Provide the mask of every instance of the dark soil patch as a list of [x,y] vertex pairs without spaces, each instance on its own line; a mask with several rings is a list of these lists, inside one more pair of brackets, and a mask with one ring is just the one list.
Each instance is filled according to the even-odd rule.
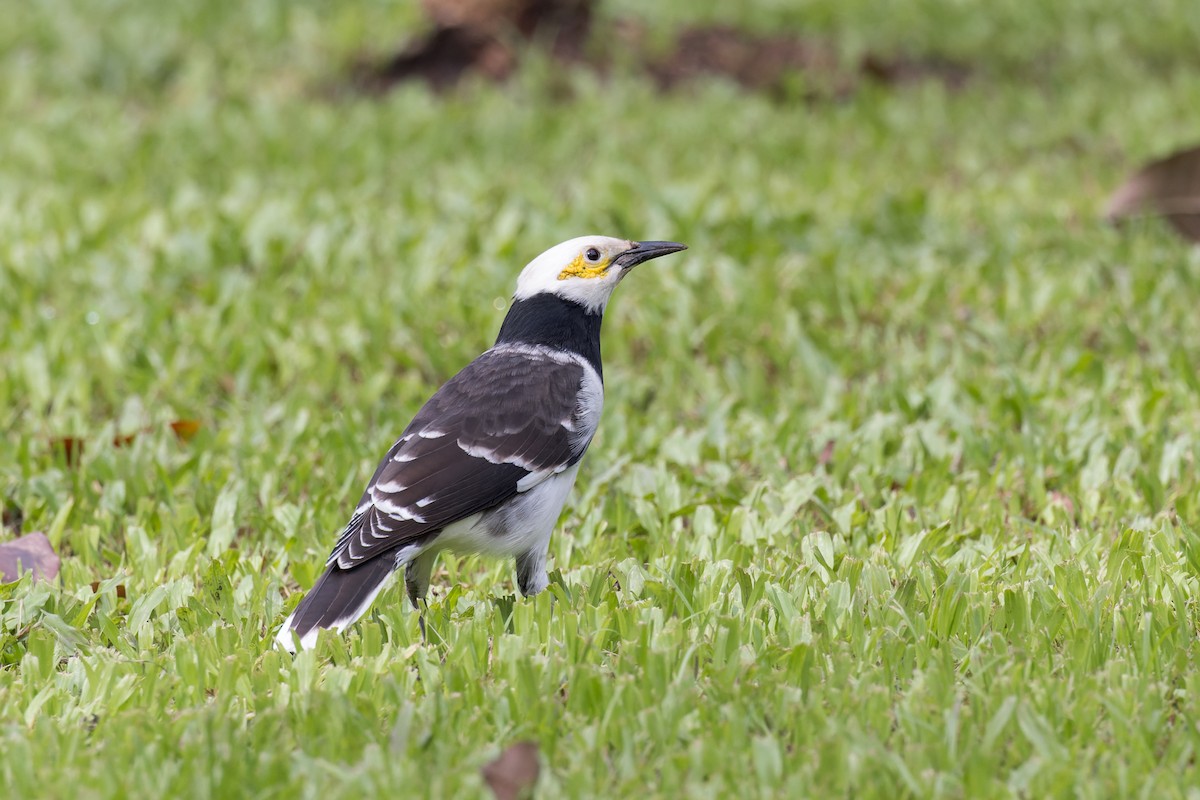
[[681,32],[671,53],[664,58],[645,63],[646,70],[665,91],[701,77],[722,76],[752,90],[772,91],[781,89],[789,77],[803,74],[837,93],[848,89],[848,78],[839,74],[837,53],[828,45],[789,34],[760,36],[727,26],[690,27]]
[[[363,62],[354,69],[354,84],[368,92],[383,92],[404,81],[422,80],[438,91],[447,91],[470,74],[501,82],[517,68],[521,51],[532,45],[545,46],[556,61],[604,71],[606,66],[587,52],[588,41],[595,28],[594,0],[423,0],[434,26],[430,33],[398,53],[381,60]],[[804,96],[846,96],[864,81],[887,85],[902,85],[934,79],[958,89],[971,77],[968,66],[944,60],[868,55],[856,66],[845,67],[832,44],[790,33],[759,35],[728,26],[700,26],[683,29],[666,55],[644,57],[634,64],[666,92],[695,80],[714,77],[727,79],[755,92],[786,93],[790,82],[802,84]],[[622,51],[644,53],[645,30],[635,22],[621,21],[604,32],[620,41]]]
[[394,55],[377,62],[364,62],[354,69],[355,84],[367,91],[382,92],[403,81],[423,80],[436,90],[443,91],[451,88],[470,73],[495,81],[506,79],[517,66],[519,50],[532,41],[547,45],[557,61],[582,62],[587,41],[592,29],[595,0],[424,0],[423,4],[435,25],[431,32]]
[[878,83],[893,85],[909,84],[927,80],[939,80],[951,89],[961,89],[967,82],[971,75],[971,71],[966,65],[945,59],[935,58],[920,59],[903,56],[889,59],[869,54],[860,62],[860,72],[863,77]]

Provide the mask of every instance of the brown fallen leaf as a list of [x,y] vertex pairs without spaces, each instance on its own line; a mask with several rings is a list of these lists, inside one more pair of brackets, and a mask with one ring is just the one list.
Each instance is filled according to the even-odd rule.
[[513,744],[503,751],[498,758],[482,767],[481,774],[497,800],[516,800],[521,797],[530,795],[538,779],[540,770],[538,745],[534,742],[525,741]]
[[191,441],[199,431],[201,424],[198,420],[190,419],[180,419],[169,424],[171,428],[181,442],[186,442]]
[[4,503],[2,515],[0,522],[4,528],[9,530],[15,535],[20,535],[21,533],[24,521],[24,514],[21,508],[14,502],[9,501]]
[[59,452],[63,455],[67,466],[74,466],[77,462],[83,451],[83,439],[76,437],[57,437],[50,440],[52,450]]
[[[124,584],[118,584],[115,588],[115,592],[117,597],[122,599],[126,597],[126,588]],[[101,585],[101,581],[93,581],[91,584],[91,588],[94,593],[99,591]]]
[[1153,213],[1165,217],[1179,235],[1195,243],[1200,243],[1200,146],[1178,151],[1164,158],[1146,164],[1113,193],[1107,206],[1106,219],[1115,225],[1130,217]]
[[[82,437],[65,436],[50,439],[51,448],[62,453],[68,466],[75,466],[83,452],[85,441]],[[171,422],[169,426],[179,440],[185,443],[191,441],[201,428],[201,424],[198,420],[190,419],[181,419]],[[152,432],[153,428],[145,428],[136,433],[114,436],[112,442],[113,448],[121,448],[131,445],[138,435]]]
[[42,532],[34,532],[8,542],[0,543],[0,580],[7,582],[15,581],[23,572],[33,572],[33,580],[51,580],[58,574],[60,562],[47,537]]

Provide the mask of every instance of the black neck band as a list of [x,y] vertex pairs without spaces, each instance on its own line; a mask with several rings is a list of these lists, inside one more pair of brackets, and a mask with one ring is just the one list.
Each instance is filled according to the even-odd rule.
[[501,327],[496,343],[515,343],[546,346],[572,352],[582,356],[591,364],[602,378],[600,339],[602,312],[589,313],[579,304],[551,294],[542,293],[526,299],[514,301]]

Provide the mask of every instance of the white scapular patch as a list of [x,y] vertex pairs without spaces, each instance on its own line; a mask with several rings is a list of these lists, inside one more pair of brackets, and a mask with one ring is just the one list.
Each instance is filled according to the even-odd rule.
[[552,476],[556,472],[549,470],[530,472],[530,473],[518,481],[516,486],[518,493],[523,493],[539,485]]
[[376,501],[375,506],[379,511],[395,520],[402,521],[410,520],[422,524],[426,522],[425,518],[411,509],[411,507],[405,506],[390,502],[385,498]]
[[579,454],[589,444],[599,425],[604,403],[603,383],[593,366],[585,362],[585,368],[576,402],[576,407],[571,426],[564,425],[570,434],[571,450]]
[[458,446],[468,455],[485,460],[492,464],[507,464],[514,465],[531,472],[535,470],[535,464],[525,459],[517,457],[504,457],[497,455],[496,451],[484,447],[468,445],[459,439]]
[[561,473],[568,468],[568,464],[564,463],[550,470],[542,470],[531,472],[523,478],[518,481],[516,486],[518,493],[524,493],[540,485],[545,481]]
[[561,364],[572,364],[587,365],[588,363],[582,356],[569,351],[559,350],[543,345],[505,342],[491,347],[492,352],[496,353],[522,355],[536,359],[549,361]]
[[403,491],[408,487],[395,480],[376,484],[372,491],[372,496],[377,499],[379,494],[395,494]]
[[434,429],[423,429],[416,434],[421,438],[426,439],[437,439],[447,435],[446,431],[441,431]]
[[420,508],[423,508],[434,502],[435,498],[434,494],[420,499],[416,501],[415,505]]
[[399,452],[393,457],[392,461],[398,463],[404,463],[416,460],[417,456],[406,452]]
[[494,450],[485,447],[475,446],[464,442],[460,438],[457,442],[460,449],[469,456],[482,459],[494,464],[498,464],[507,463],[505,459],[497,456]]
[[[534,463],[526,458],[499,457],[494,450],[489,450],[485,447],[477,447],[466,444],[460,439],[458,443],[464,453],[475,458],[481,458],[489,464],[510,464],[532,473],[539,470]],[[562,464],[556,471],[561,471],[566,468],[566,464]]]

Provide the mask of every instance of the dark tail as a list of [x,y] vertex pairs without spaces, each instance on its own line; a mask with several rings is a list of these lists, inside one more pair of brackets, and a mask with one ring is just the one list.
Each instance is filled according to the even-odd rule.
[[277,644],[292,653],[297,649],[293,636],[298,636],[301,649],[309,649],[315,645],[319,628],[332,628],[341,631],[362,616],[385,585],[388,578],[395,569],[395,560],[386,554],[367,561],[348,570],[341,569],[335,564],[329,567],[284,623],[276,637]]

